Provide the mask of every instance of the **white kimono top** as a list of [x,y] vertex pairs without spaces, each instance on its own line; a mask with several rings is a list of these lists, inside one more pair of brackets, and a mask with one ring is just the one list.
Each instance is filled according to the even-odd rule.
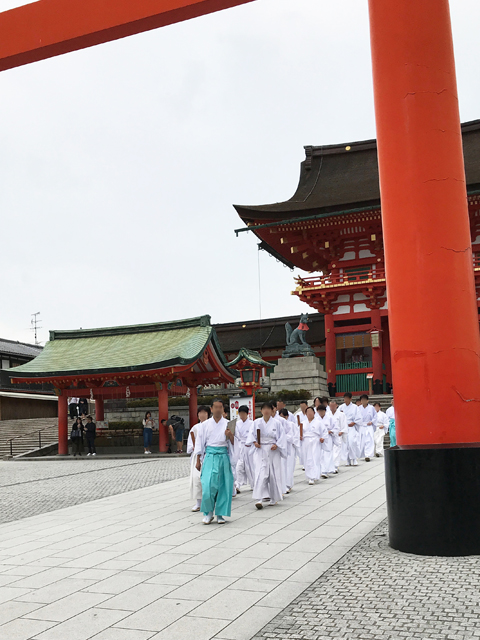
[[319,439],[328,437],[328,429],[331,423],[329,418],[326,417],[322,420],[318,415],[311,421],[309,421],[308,418],[303,422],[303,439],[306,440],[315,438]]
[[263,417],[254,421],[253,429],[250,432],[245,443],[247,446],[253,444],[257,439],[257,430],[260,429],[260,441],[261,445],[276,444],[282,458],[287,457],[287,438],[285,430],[280,419],[276,418],[270,418],[266,423]]
[[212,416],[211,418],[202,423],[202,427],[199,431],[195,445],[194,455],[200,455],[203,460],[207,446],[216,447],[226,447],[231,458],[233,454],[233,448],[230,442],[225,435],[225,431],[228,425],[228,421],[223,417],[218,421],[218,424]]
[[352,428],[357,428],[362,425],[360,413],[358,410],[358,406],[351,402],[347,405],[348,404],[344,403],[339,407],[339,411],[343,412],[345,414],[347,421],[347,426],[353,422],[356,424]]
[[386,417],[389,419],[387,420],[394,419],[395,419],[395,413],[394,406],[390,406],[387,410],[386,413]]
[[235,438],[239,440],[244,445],[246,441],[248,436],[253,427],[254,422],[249,418],[245,421],[239,418],[238,418],[236,423],[235,432]]
[[383,425],[384,429],[382,431],[385,433],[389,432],[388,431],[389,423],[389,419],[385,413],[381,410],[377,412],[377,428]]
[[361,418],[361,422],[363,427],[369,426],[368,423],[371,422],[374,430],[376,429],[377,415],[376,411],[372,405],[368,405],[365,407],[361,405],[357,407]]
[[338,407],[334,415],[332,412],[332,418],[336,424],[337,434],[341,433],[346,435],[348,430],[347,418],[345,413],[341,411]]

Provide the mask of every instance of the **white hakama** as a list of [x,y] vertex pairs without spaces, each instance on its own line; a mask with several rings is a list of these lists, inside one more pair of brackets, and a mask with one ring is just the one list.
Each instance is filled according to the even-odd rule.
[[360,457],[370,458],[374,457],[375,449],[374,435],[376,427],[376,412],[372,405],[367,405],[366,407],[359,405],[358,410],[360,416],[361,424],[359,431],[360,435]]
[[296,463],[297,452],[300,447],[299,432],[299,428],[295,420],[292,415],[292,419],[288,419],[281,417],[282,421],[282,425],[285,431],[287,442],[287,455],[285,459],[282,459],[284,464],[285,492],[291,490],[294,485],[294,474]]
[[348,429],[347,444],[347,461],[348,465],[356,466],[358,463],[357,461],[360,456],[360,436],[359,431],[361,424],[360,414],[356,405],[350,402],[349,404],[345,403],[340,406],[339,411],[345,414]]
[[253,488],[254,480],[254,473],[252,461],[252,446],[246,447],[246,441],[249,434],[252,429],[254,424],[250,418],[245,421],[238,418],[236,424],[234,446],[236,465],[236,471],[235,476],[237,485],[241,487],[248,484]]
[[310,422],[307,418],[303,423],[303,439],[301,443],[302,455],[303,464],[305,468],[305,473],[307,480],[312,481],[319,480],[321,473],[321,466],[322,450],[320,444],[320,438],[325,438],[328,434],[327,427],[321,423],[319,419],[315,418]]
[[386,415],[381,409],[377,413],[377,427],[374,433],[375,455],[378,456],[383,456],[384,446],[384,439],[385,435],[388,431],[388,426],[389,420]]
[[[257,503],[268,496],[273,504],[283,499],[283,494],[285,485],[283,460],[287,455],[287,442],[286,435],[280,420],[272,417],[266,423],[263,417],[256,420],[246,440],[246,445],[252,445],[252,459],[254,470],[253,498]],[[257,441],[257,429],[260,429],[260,449],[253,444]],[[271,449],[275,444],[277,449]]]
[[326,433],[323,443],[320,443],[320,447],[322,452],[320,464],[321,470],[321,475],[326,475],[335,473],[334,456],[334,447],[338,440],[336,426],[330,416],[326,414],[323,418],[317,414],[317,419],[321,424]]
[[335,423],[338,436],[336,443],[334,443],[334,451],[333,455],[334,459],[334,465],[337,470],[341,463],[346,464],[348,460],[348,429],[346,415],[337,408],[337,409],[333,415],[333,419]]
[[199,423],[190,429],[190,430],[187,442],[187,453],[191,454],[190,482],[189,482],[191,498],[195,500],[201,500],[202,496],[201,473],[196,468],[196,457],[194,454],[194,446],[192,438],[192,432],[196,440],[200,431],[202,423]]

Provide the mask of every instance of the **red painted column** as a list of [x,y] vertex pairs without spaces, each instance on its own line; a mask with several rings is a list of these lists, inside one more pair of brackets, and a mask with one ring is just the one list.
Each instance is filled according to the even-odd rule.
[[104,402],[103,398],[96,398],[95,401],[95,415],[96,421],[104,421]]
[[168,444],[168,435],[167,437],[168,430],[161,425],[160,421],[164,419],[168,420],[168,391],[166,383],[163,383],[162,388],[158,390],[159,421],[159,452],[164,454],[167,450]]
[[327,383],[329,386],[329,392],[332,393],[331,386],[336,387],[336,341],[334,331],[334,321],[332,313],[325,313],[324,317],[326,344],[326,361]]
[[58,455],[68,455],[68,399],[65,391],[62,391],[60,396],[58,396]]
[[197,416],[198,394],[196,387],[189,387],[190,396],[189,397],[189,424],[190,428],[198,423]]
[[[373,385],[378,380],[382,383],[383,377],[383,368],[382,339],[383,337],[381,332],[380,334],[380,347],[376,348],[372,347],[372,353],[373,381]],[[373,309],[371,312],[371,329],[374,330],[381,331],[381,315],[379,309]]]
[[382,336],[382,349],[383,361],[385,365],[385,369],[387,385],[392,383],[392,369],[391,365],[390,344],[390,339],[389,326],[388,321],[384,323],[384,328]]
[[[391,348],[395,397],[397,441],[400,446],[469,443],[480,442],[480,340],[472,261],[472,255],[453,47],[448,0],[369,0],[375,105],[389,312]],[[411,412],[411,389],[422,403],[422,412]],[[446,406],[454,419],[445,420]]]

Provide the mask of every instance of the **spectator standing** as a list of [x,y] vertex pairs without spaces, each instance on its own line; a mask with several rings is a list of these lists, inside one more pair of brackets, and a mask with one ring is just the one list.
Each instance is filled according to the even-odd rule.
[[74,397],[68,398],[68,402],[70,419],[75,420],[75,419],[78,415],[78,398]]
[[150,411],[147,411],[144,418],[143,423],[144,454],[151,454],[150,448],[152,443],[153,434],[153,430],[155,426],[155,423]]
[[81,456],[83,452],[84,447],[83,440],[84,427],[81,418],[78,416],[72,426],[71,437],[73,455],[76,457],[77,453]]
[[83,418],[81,419],[86,419],[86,417],[88,413],[88,402],[87,398],[79,398],[77,408],[78,406],[78,415]]
[[92,416],[88,415],[87,418],[87,422],[85,427],[86,437],[88,447],[89,451],[87,456],[93,455],[92,456],[96,455],[95,441],[96,435],[96,426],[93,420]]

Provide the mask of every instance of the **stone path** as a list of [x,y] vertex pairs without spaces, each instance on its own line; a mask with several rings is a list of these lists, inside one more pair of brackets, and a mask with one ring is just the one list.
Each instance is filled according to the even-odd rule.
[[84,458],[46,461],[18,461],[0,462],[0,524],[51,511],[150,486],[186,476],[190,473],[190,462],[188,458],[126,460],[108,460],[82,457]]
[[[187,477],[0,525],[0,637],[10,640],[180,640],[190,639],[249,640],[344,556],[385,517],[383,460],[377,460],[354,468],[343,468],[340,475],[312,487],[304,483],[304,474],[298,469],[295,489],[282,504],[258,511],[253,508],[250,492],[245,491],[235,500],[231,521],[224,526],[201,524],[201,515],[191,513]],[[72,475],[61,482],[75,486],[83,480]],[[94,483],[85,475],[87,485],[93,489]],[[359,579],[365,565],[356,568]]]

